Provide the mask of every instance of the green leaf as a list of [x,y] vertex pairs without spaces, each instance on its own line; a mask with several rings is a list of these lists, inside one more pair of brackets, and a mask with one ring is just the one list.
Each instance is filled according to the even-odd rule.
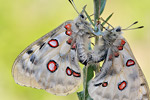
[[87,66],[83,68],[84,77],[83,81],[84,80],[83,84],[84,90],[84,99],[82,100],[87,100],[88,96],[89,98],[88,89],[88,82],[93,78],[94,74],[92,67],[93,66]]
[[83,95],[84,97],[84,92],[82,91],[77,93],[79,100],[94,100],[89,96],[85,99],[84,99]]
[[102,0],[94,0],[94,20],[95,24],[98,19],[100,14],[100,9],[101,3],[100,5],[101,1]]
[[110,14],[102,24],[102,26],[104,26],[112,16],[113,14],[114,13]]
[[101,5],[100,12],[100,16],[103,12],[106,4],[106,0],[101,0]]
[[85,13],[88,19],[93,26],[94,28],[95,25],[92,21],[89,15],[86,11],[85,8],[87,7],[85,6],[84,5],[83,10]]
[[77,92],[77,93],[79,100],[83,100],[84,96],[83,98],[84,94],[84,92],[82,90],[81,92]]
[[94,18],[95,24],[101,14],[103,13],[106,3],[106,0],[94,0]]
[[83,68],[83,73],[87,73],[87,76],[88,74],[86,81],[85,79],[86,83],[90,81],[93,77],[94,76],[93,67],[95,65],[89,65],[91,66],[87,66]]

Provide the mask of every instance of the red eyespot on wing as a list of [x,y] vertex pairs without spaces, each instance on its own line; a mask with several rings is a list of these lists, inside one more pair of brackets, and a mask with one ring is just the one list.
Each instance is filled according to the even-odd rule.
[[110,54],[108,60],[112,60],[113,56],[114,55]]
[[47,65],[47,69],[51,72],[52,72],[52,73],[56,71],[58,67],[58,65],[54,60],[50,60]]
[[124,41],[126,40],[121,39],[121,46],[124,46],[126,42]]
[[59,46],[59,44],[57,40],[55,39],[51,39],[48,43],[50,46],[51,47],[55,48]]
[[114,56],[117,57],[119,56],[119,52],[114,52]]
[[118,89],[121,90],[121,91],[125,89],[127,85],[127,82],[126,81],[122,81],[119,85],[118,83]]
[[72,49],[76,49],[76,43],[74,43],[71,48]]
[[125,44],[126,43],[125,40],[121,39],[121,43],[119,47],[118,45],[118,50],[123,50],[123,47]]
[[135,65],[135,61],[131,59],[130,59],[126,62],[126,66],[129,67]]
[[103,87],[107,87],[108,86],[108,82],[103,82],[102,85]]
[[68,24],[64,27],[68,30],[71,30],[71,24]]
[[67,41],[68,44],[70,45],[72,42],[72,38],[69,38]]
[[72,36],[72,31],[68,30],[66,31],[66,35],[70,36],[71,34]]
[[69,77],[70,76],[72,75],[72,71],[68,66],[66,69],[66,73]]
[[73,76],[76,77],[80,77],[81,76],[80,73],[73,71]]
[[118,50],[123,50],[123,46],[118,46]]

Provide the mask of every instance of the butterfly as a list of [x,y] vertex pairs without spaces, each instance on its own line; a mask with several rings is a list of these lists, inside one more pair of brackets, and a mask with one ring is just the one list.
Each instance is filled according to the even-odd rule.
[[[103,59],[99,59],[99,60],[103,60],[104,58],[104,62],[100,71],[98,74],[96,74],[95,78],[90,81],[89,84],[88,90],[89,94],[93,100],[149,100],[149,88],[143,73],[136,60],[132,52],[128,43],[124,37],[122,35],[122,29],[120,26],[113,29],[106,28],[106,31],[105,29],[104,34],[100,40],[99,40],[101,44],[98,44],[95,48],[95,54],[92,55],[102,56]],[[93,56],[93,60],[97,59]]]
[[52,31],[42,37],[27,47],[16,59],[13,65],[12,72],[15,82],[20,85],[39,89],[43,89],[53,94],[58,95],[67,95],[76,91],[82,81],[82,74],[81,69],[78,63],[79,60],[81,63],[85,63],[87,58],[86,50],[88,50],[88,45],[84,44],[86,43],[90,43],[90,39],[88,38],[91,34],[91,28],[90,24],[86,21],[82,11],[76,19],[74,20],[67,21],[62,24]]

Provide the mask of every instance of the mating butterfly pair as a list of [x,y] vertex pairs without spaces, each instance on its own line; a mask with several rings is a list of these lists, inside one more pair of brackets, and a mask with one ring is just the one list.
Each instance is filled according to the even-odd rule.
[[85,65],[90,62],[95,63],[99,62],[104,60],[104,62],[101,70],[94,79],[90,81],[88,91],[91,97],[95,100],[149,100],[149,92],[148,85],[142,72],[132,53],[130,48],[126,40],[122,37],[121,33],[121,28],[119,27],[112,29],[107,29],[103,32],[104,34],[100,39],[98,44],[96,45],[94,49],[90,51],[88,48],[90,41],[89,37],[93,34],[92,29],[89,23],[85,19],[82,13],[73,21],[67,21],[49,33],[39,39],[26,48],[17,58],[13,66],[12,73],[15,81],[20,85],[46,90],[46,91],[56,95],[67,95],[76,91],[76,90],[81,83],[82,79],[82,73],[78,61]]

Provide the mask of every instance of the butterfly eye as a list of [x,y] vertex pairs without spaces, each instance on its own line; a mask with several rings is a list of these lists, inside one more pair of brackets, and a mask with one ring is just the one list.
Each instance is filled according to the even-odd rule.
[[121,32],[121,28],[120,27],[116,29],[116,32]]
[[84,15],[80,14],[81,19],[82,18],[85,18]]

